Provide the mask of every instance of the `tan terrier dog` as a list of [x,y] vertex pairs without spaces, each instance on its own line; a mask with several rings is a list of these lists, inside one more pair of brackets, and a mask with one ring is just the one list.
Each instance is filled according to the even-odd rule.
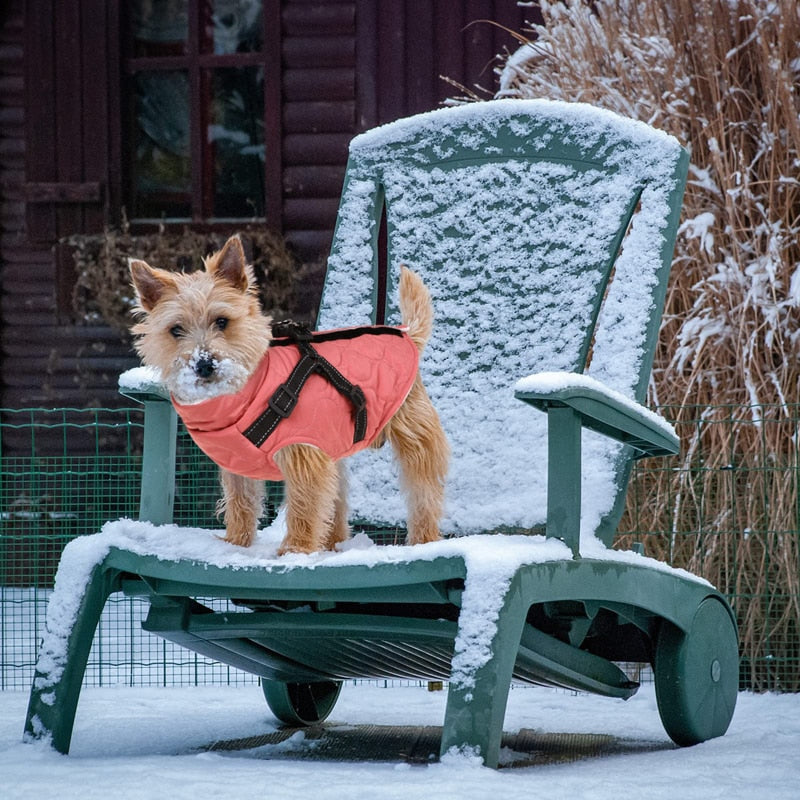
[[[247,547],[252,543],[263,508],[265,479],[285,480],[287,533],[278,553],[328,550],[349,537],[346,473],[341,458],[366,447],[390,442],[398,460],[408,508],[408,543],[415,544],[437,540],[450,450],[436,412],[419,377],[417,361],[431,333],[433,316],[430,294],[418,275],[402,267],[398,293],[404,329],[378,327],[311,334],[293,339],[272,338],[271,319],[263,314],[255,290],[255,280],[238,237],[230,238],[220,251],[205,259],[205,270],[176,274],[132,259],[130,269],[141,319],[132,329],[142,363],[158,369],[194,441],[219,465],[223,496],[218,507],[225,519],[226,541]],[[371,376],[396,390],[375,412]],[[258,393],[270,385],[271,396],[258,400]],[[351,384],[346,369],[357,376]]]

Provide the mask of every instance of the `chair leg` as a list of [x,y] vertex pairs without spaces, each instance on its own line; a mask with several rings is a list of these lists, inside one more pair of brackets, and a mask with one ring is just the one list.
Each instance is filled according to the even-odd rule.
[[528,608],[522,597],[519,574],[512,581],[497,619],[496,630],[490,645],[491,657],[465,680],[459,676],[451,676],[440,750],[442,757],[452,749],[463,752],[470,752],[481,757],[487,767],[496,768],[498,764],[503,724],[510,685]]
[[117,589],[118,572],[105,569],[102,563],[95,567],[88,582],[73,625],[66,635],[52,629],[50,620],[57,619],[60,609],[48,607],[48,621],[32,686],[25,724],[25,740],[49,738],[54,749],[61,753],[68,754],[80,691],[95,631],[108,596]]

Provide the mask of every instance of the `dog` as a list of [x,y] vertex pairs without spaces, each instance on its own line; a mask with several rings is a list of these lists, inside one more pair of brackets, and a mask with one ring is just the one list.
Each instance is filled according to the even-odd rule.
[[[187,274],[162,270],[135,258],[129,265],[137,302],[133,312],[139,320],[132,326],[136,350],[144,364],[157,369],[192,437],[219,466],[222,495],[217,511],[224,516],[226,542],[245,547],[253,542],[264,501],[264,479],[284,479],[287,532],[277,553],[307,553],[334,548],[349,537],[345,457],[358,450],[390,443],[398,462],[408,510],[407,543],[416,544],[439,540],[450,448],[436,411],[419,376],[418,360],[432,332],[433,311],[430,293],[418,275],[402,266],[398,286],[403,328],[367,328],[357,338],[351,328],[329,334],[327,338],[352,337],[356,347],[354,371],[361,377],[352,384],[337,366],[327,378],[319,367],[341,358],[323,333],[287,340],[273,337],[271,317],[264,315],[257,296],[254,275],[238,236],[231,237],[218,252],[204,259],[204,268]],[[297,367],[305,352],[312,359],[306,386],[290,393],[283,382],[263,405],[274,410],[248,407],[255,385],[266,385],[279,364]],[[383,379],[400,387],[377,412],[370,411],[371,390],[357,384],[394,360],[405,365],[397,368],[400,378]],[[249,418],[263,411],[244,441],[242,415]],[[359,415],[371,430],[356,443]],[[288,425],[295,416],[306,428],[298,435]],[[327,396],[316,401],[310,384]],[[266,444],[257,445],[266,430]],[[326,436],[340,444],[329,446]],[[343,406],[334,417],[333,406]],[[359,346],[368,354],[362,359]]]

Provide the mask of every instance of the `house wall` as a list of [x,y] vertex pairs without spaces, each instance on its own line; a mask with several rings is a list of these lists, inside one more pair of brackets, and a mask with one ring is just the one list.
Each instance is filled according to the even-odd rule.
[[[128,342],[107,325],[82,323],[69,314],[69,283],[56,268],[58,238],[80,232],[97,232],[119,221],[120,201],[113,174],[120,155],[114,129],[93,124],[97,116],[115,119],[113,82],[119,65],[115,37],[102,38],[100,30],[114,30],[118,5],[101,0],[5,0],[0,19],[0,407],[69,406],[117,406],[116,376],[136,361]],[[516,44],[507,31],[480,20],[490,20],[519,31],[533,10],[519,8],[514,0],[286,0],[281,7],[281,95],[280,173],[282,177],[280,224],[284,235],[304,260],[322,259],[330,245],[349,142],[353,135],[377,124],[436,107],[444,98],[460,93],[439,77],[444,75],[463,85],[494,87],[493,55]]]

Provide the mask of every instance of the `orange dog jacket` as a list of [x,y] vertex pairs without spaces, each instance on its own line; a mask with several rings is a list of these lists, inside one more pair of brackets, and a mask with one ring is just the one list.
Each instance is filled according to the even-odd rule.
[[371,445],[408,395],[417,373],[419,353],[410,337],[400,328],[376,326],[309,334],[306,340],[275,339],[252,376],[239,392],[188,405],[172,401],[193,440],[210,459],[230,472],[251,478],[276,481],[284,479],[273,457],[280,449],[292,444],[307,444],[319,448],[336,461]]

